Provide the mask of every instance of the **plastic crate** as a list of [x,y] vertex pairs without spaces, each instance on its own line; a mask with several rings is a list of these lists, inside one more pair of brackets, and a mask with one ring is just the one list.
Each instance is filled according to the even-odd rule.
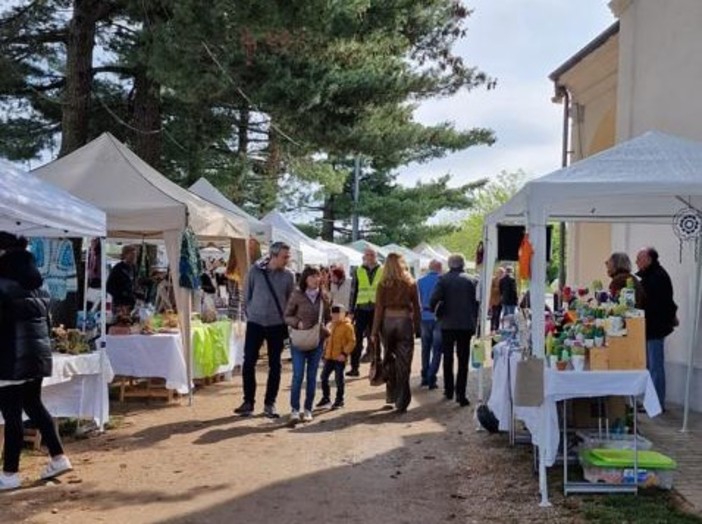
[[[576,434],[581,441],[580,445],[580,449],[593,449],[597,448],[610,449],[625,449],[634,450],[634,435],[630,434],[619,434],[609,433],[609,435],[603,432],[595,431],[578,431]],[[639,434],[637,438],[639,451],[646,451],[652,449],[653,443]]]
[[[641,459],[637,478],[632,463],[627,462],[634,455],[626,450],[610,450],[585,450],[580,453],[580,458],[585,480],[592,483],[622,484],[629,485],[636,483],[641,487],[649,488],[653,487],[669,490],[673,488],[675,462],[662,455],[655,452],[639,452]],[[660,464],[661,468],[651,467],[647,459],[653,459],[652,464]],[[607,465],[608,462],[615,464],[628,464],[624,466]],[[600,460],[603,455],[612,460]],[[661,456],[665,460],[659,460]]]

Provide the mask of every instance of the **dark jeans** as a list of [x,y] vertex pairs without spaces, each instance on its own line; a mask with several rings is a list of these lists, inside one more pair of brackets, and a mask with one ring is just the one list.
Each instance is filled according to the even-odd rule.
[[494,332],[498,331],[500,327],[500,320],[502,309],[502,304],[498,305],[492,306],[491,311],[491,331]]
[[356,341],[356,346],[354,351],[351,356],[351,369],[354,371],[358,371],[363,349],[363,342],[367,334],[369,335],[372,328],[374,317],[374,309],[369,310],[357,309],[354,314],[354,318]]
[[[467,330],[442,330],[442,341],[444,364],[444,391],[447,398],[455,398],[458,402],[466,398],[467,383],[470,355],[470,342],[474,332]],[[455,347],[458,363],[458,367],[454,383],[454,371],[453,367],[454,357],[454,347]]]
[[256,389],[256,365],[258,361],[261,347],[264,341],[267,343],[268,362],[269,368],[265,399],[265,405],[274,405],[279,391],[281,372],[281,356],[284,346],[284,342],[288,335],[287,327],[283,325],[265,327],[248,321],[246,328],[244,359],[242,371],[243,379],[244,401],[253,404],[255,403]]
[[441,363],[442,350],[441,331],[439,323],[434,320],[422,320],[421,329],[422,363],[422,368],[421,372],[422,384],[432,386],[436,384],[438,371]]
[[291,408],[296,411],[300,411],[300,401],[303,381],[306,379],[305,397],[304,409],[308,411],[312,411],[314,404],[314,399],[316,391],[316,386],[317,374],[323,350],[321,343],[318,348],[313,350],[303,350],[297,349],[294,345],[291,349],[292,357],[293,373],[291,389]]
[[7,473],[16,473],[19,469],[19,464],[24,435],[22,416],[23,410],[27,415],[31,423],[39,430],[51,456],[55,457],[63,454],[62,445],[51,416],[44,406],[41,400],[41,389],[42,379],[35,379],[23,384],[0,387],[0,410],[4,419],[5,425],[4,435],[3,470]]
[[384,318],[382,326],[383,345],[385,349],[384,366],[386,374],[386,403],[395,405],[396,409],[402,411],[406,410],[411,401],[410,377],[414,346],[414,330],[411,318]]
[[658,339],[650,339],[646,341],[647,357],[647,368],[650,373],[662,410],[665,409],[666,391],[665,363],[664,354],[664,338]]
[[345,362],[341,362],[333,360],[325,360],[323,369],[320,378],[323,395],[323,399],[330,400],[331,398],[329,379],[332,373],[335,373],[336,394],[335,403],[344,403],[344,395],[345,389],[344,374]]

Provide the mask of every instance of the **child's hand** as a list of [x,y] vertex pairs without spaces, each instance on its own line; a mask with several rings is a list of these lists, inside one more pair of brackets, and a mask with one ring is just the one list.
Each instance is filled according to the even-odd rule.
[[336,360],[339,362],[346,362],[346,355],[342,354],[338,356]]

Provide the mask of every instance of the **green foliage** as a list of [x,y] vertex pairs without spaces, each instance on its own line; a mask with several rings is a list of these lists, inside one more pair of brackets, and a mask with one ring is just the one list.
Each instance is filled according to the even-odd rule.
[[459,230],[455,231],[444,236],[435,237],[435,241],[444,245],[451,251],[462,253],[471,259],[474,257],[478,243],[482,240],[484,223],[486,216],[506,202],[520,189],[527,179],[526,173],[520,170],[515,172],[502,172],[490,180],[476,192],[475,198],[471,209]]
[[582,511],[584,517],[587,522],[594,522],[602,524],[642,523],[651,524],[701,524],[702,520],[699,516],[687,513],[680,509],[670,493],[657,491],[641,491],[637,497],[612,495],[605,497],[589,498],[584,501]]

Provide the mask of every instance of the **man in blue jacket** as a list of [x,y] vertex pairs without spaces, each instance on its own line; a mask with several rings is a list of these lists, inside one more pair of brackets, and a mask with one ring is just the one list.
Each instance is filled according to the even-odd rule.
[[430,307],[430,300],[442,272],[442,263],[436,260],[431,260],[429,267],[429,272],[417,281],[420,302],[422,309],[421,341],[422,347],[422,353],[421,386],[431,389],[437,389],[437,375],[441,361],[442,352],[441,331],[439,324],[433,311]]

